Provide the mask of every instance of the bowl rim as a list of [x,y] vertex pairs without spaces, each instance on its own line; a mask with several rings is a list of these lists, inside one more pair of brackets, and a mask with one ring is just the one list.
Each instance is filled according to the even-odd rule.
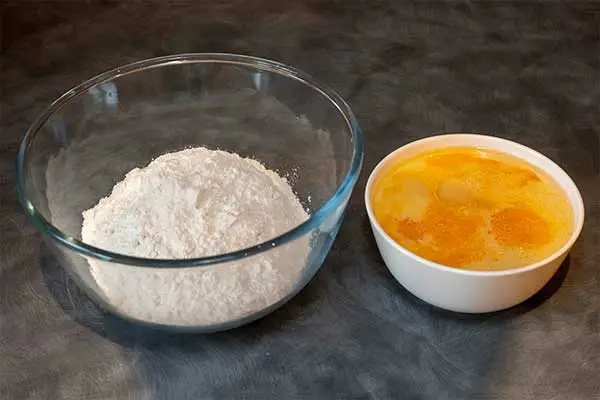
[[[358,122],[349,106],[337,92],[303,71],[279,62],[252,56],[227,53],[184,53],[145,59],[109,70],[89,79],[67,91],[50,104],[37,118],[27,130],[18,150],[16,165],[16,189],[18,198],[28,217],[38,230],[59,244],[82,255],[105,261],[138,267],[167,268],[182,268],[220,264],[249,257],[288,243],[319,227],[347,199],[359,176],[363,158],[363,139]],[[236,65],[276,74],[299,82],[318,92],[336,108],[344,119],[351,136],[353,147],[350,164],[343,181],[329,199],[304,222],[270,240],[236,251],[205,257],[185,259],[155,259],[131,256],[113,252],[90,245],[61,231],[46,219],[26,197],[24,173],[26,153],[36,135],[54,113],[93,87],[120,77],[151,69],[182,64],[193,64],[196,63]]]
[[[540,268],[547,265],[568,252],[580,235],[583,227],[585,210],[581,194],[577,186],[569,175],[557,164],[548,157],[531,148],[511,140],[489,135],[474,133],[451,132],[438,134],[413,141],[399,147],[385,156],[370,173],[365,189],[364,196],[365,205],[371,225],[396,251],[424,265],[442,272],[448,272],[466,276],[481,277],[494,277],[516,275]],[[465,269],[448,266],[428,260],[416,254],[405,248],[392,239],[383,229],[375,217],[371,205],[370,194],[373,183],[379,172],[384,166],[399,154],[413,147],[425,144],[450,139],[467,139],[476,138],[494,145],[475,145],[479,147],[506,153],[506,150],[501,149],[498,145],[502,145],[517,149],[546,164],[549,167],[538,167],[554,179],[559,180],[555,174],[547,169],[553,168],[560,176],[560,181],[565,182],[571,187],[572,191],[566,194],[570,203],[574,210],[576,220],[569,239],[555,252],[541,260],[518,268],[486,271]],[[518,155],[511,154],[515,157],[530,164],[531,162]],[[575,202],[571,198],[570,193],[574,194]]]

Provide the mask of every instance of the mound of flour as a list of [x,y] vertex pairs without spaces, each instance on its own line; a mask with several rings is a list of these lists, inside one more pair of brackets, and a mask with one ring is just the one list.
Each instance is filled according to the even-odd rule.
[[[82,239],[91,245],[117,253],[146,258],[175,259],[202,257],[239,250],[271,239],[305,221],[308,216],[286,180],[256,161],[223,151],[195,148],[162,155],[145,167],[131,170],[122,181],[114,186],[111,194],[83,213]],[[91,274],[109,302],[123,314],[138,320],[163,324],[182,325],[210,325],[240,318],[275,303],[291,292],[304,267],[309,247],[307,238],[243,260],[213,266],[178,269],[139,268],[89,259]]]

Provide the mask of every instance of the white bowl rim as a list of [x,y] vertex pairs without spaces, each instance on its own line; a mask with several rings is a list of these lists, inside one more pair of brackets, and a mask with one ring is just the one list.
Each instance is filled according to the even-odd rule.
[[[543,154],[531,148],[514,141],[494,136],[475,133],[444,133],[430,136],[410,142],[399,147],[385,156],[370,173],[365,189],[364,196],[365,205],[369,219],[372,225],[394,249],[428,267],[446,272],[475,277],[486,277],[515,275],[527,272],[545,266],[568,252],[580,235],[584,221],[584,204],[580,191],[572,179],[559,165]],[[400,153],[412,148],[431,142],[452,139],[465,139],[470,137],[482,139],[497,144],[502,144],[525,152],[554,167],[560,172],[562,181],[572,186],[575,202],[569,200],[575,212],[575,221],[574,228],[568,240],[556,251],[547,257],[534,263],[522,267],[503,270],[484,271],[480,270],[473,270],[451,267],[428,260],[416,254],[405,248],[392,239],[383,229],[373,214],[370,198],[371,187],[375,178],[383,167]],[[476,147],[498,151],[506,153],[506,151],[492,146],[476,145]],[[543,167],[538,167],[556,180],[556,174]],[[512,155],[530,164],[530,162],[517,155]]]

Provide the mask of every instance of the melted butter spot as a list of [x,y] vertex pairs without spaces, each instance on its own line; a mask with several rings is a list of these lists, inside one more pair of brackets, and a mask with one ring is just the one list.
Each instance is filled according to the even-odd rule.
[[472,198],[469,188],[464,184],[460,181],[456,180],[449,180],[449,181],[442,183],[438,191],[438,195],[440,199],[452,202],[463,203],[469,202]]

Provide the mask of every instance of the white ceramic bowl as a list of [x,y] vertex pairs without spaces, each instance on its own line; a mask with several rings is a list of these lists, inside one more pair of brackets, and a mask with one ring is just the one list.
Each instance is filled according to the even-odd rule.
[[[379,250],[388,268],[393,275],[406,289],[419,298],[435,306],[452,311],[470,313],[481,313],[502,310],[518,304],[529,298],[541,289],[556,272],[581,232],[584,219],[584,210],[583,201],[578,189],[570,177],[555,163],[543,155],[518,143],[495,137],[473,134],[446,134],[426,138],[408,144],[396,150],[383,159],[370,174],[365,192],[365,202],[368,215]],[[383,166],[430,150],[459,146],[473,146],[505,152],[524,160],[546,172],[557,181],[567,195],[571,203],[575,220],[573,232],[567,242],[556,252],[545,259],[522,268],[498,271],[480,271],[466,270],[444,266],[427,260],[405,249],[386,234],[374,216],[370,202],[372,184]]]

